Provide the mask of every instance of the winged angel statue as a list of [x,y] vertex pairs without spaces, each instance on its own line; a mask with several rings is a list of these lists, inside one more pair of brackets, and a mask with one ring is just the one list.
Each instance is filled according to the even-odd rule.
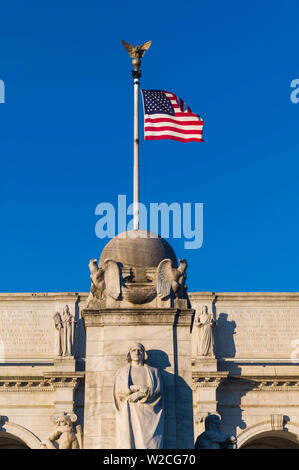
[[169,296],[171,297],[184,298],[186,297],[187,288],[185,284],[187,276],[186,271],[188,265],[186,259],[180,259],[180,264],[178,268],[173,268],[171,259],[164,259],[159,263],[157,270],[157,293],[161,299],[163,299]]
[[99,301],[104,300],[106,297],[108,295],[117,301],[120,296],[121,292],[121,274],[119,266],[117,262],[110,260],[105,260],[102,267],[99,267],[96,259],[92,259],[89,263],[90,274],[91,284],[90,293],[87,302],[87,307],[92,300]]
[[124,47],[127,51],[132,59],[132,63],[134,67],[135,70],[139,70],[138,69],[140,65],[140,60],[144,55],[146,51],[150,48],[152,41],[149,41],[139,46],[134,47],[134,46],[130,44],[123,40],[122,39],[122,43]]

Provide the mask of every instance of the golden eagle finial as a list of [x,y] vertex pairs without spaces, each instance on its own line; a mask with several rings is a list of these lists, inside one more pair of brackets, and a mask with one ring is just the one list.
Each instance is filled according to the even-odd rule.
[[129,54],[131,58],[142,58],[151,45],[152,41],[149,41],[139,46],[134,47],[134,46],[130,44],[123,40],[122,39],[122,44]]
[[130,44],[123,40],[121,41],[124,47],[127,51],[132,59],[132,63],[134,67],[135,71],[139,69],[141,63],[140,59],[144,56],[145,52],[150,48],[152,41],[149,41],[139,46],[134,46]]

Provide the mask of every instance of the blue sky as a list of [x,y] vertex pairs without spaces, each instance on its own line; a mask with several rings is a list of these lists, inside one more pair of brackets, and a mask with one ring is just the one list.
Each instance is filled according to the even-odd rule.
[[290,81],[299,77],[298,58],[298,1],[191,1],[135,2],[63,1],[39,2],[30,0],[6,2],[1,6],[1,28],[0,77],[6,85],[6,104],[0,104],[1,185],[0,190],[1,229],[0,258],[0,292],[50,291],[88,291],[90,286],[88,264],[90,258],[98,258],[107,240],[97,239],[94,228],[98,218],[94,212],[97,204],[104,201],[116,203],[118,194],[126,194],[129,202],[132,196],[132,170],[133,96],[130,61],[121,44],[121,38],[137,45],[152,38],[153,43],[143,62],[142,87],[150,89],[164,89],[178,94],[205,120],[204,133],[205,143],[181,143],[168,140],[141,142],[141,202],[202,202],[204,206],[204,242],[200,250],[184,250],[184,240],[169,240],[178,256],[188,258],[188,285],[190,291],[298,291],[299,239],[299,158],[299,106],[290,102]]

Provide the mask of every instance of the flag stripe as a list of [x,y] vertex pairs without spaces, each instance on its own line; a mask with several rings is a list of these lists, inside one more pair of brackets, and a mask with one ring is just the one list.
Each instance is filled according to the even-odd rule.
[[[176,132],[171,130],[164,130],[166,131],[160,130],[162,131],[147,131],[146,134],[148,136],[168,135],[179,137],[182,137],[182,135],[185,135],[185,133]],[[199,134],[197,133],[192,132],[191,134],[186,134],[186,138],[191,138],[193,137],[200,138]]]
[[165,117],[165,115],[161,114],[157,114],[153,115],[145,115],[145,122],[164,122],[162,121],[169,122],[184,122],[187,126],[189,122],[193,124],[195,123],[193,122],[199,122],[202,126],[204,122],[205,121],[201,120],[199,121],[197,117],[188,116],[186,117]]
[[156,132],[165,131],[170,131],[179,132],[182,134],[192,134],[196,133],[202,135],[202,130],[199,129],[193,126],[187,126],[190,128],[186,129],[186,128],[181,126],[177,127],[169,126],[161,126],[157,127],[153,126],[146,126],[145,129],[146,132],[152,131]]
[[167,135],[161,135],[157,136],[145,136],[145,140],[155,140],[168,139],[183,142],[189,142],[193,141],[200,142],[204,142],[202,138],[195,137],[191,138],[186,138],[173,136]]
[[164,120],[160,120],[156,121],[157,120],[150,121],[152,120],[146,120],[144,125],[146,127],[150,125],[153,126],[158,127],[165,124],[165,125],[172,126],[184,129],[184,128],[188,129],[193,128],[199,129],[198,128],[202,129],[203,128],[203,124],[198,125],[197,126],[195,122],[190,121],[184,122],[183,123],[179,121]]

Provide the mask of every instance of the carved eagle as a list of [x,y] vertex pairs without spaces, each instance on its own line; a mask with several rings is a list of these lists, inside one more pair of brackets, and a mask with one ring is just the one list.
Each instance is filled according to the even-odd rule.
[[131,58],[142,58],[151,45],[152,41],[149,41],[139,46],[134,47],[134,46],[130,44],[123,40],[122,39],[122,44],[129,54]]
[[157,293],[161,299],[172,295],[176,297],[183,298],[186,278],[186,274],[187,264],[186,260],[180,258],[180,266],[177,268],[173,268],[171,259],[164,259],[159,263],[157,270]]
[[89,264],[91,283],[91,294],[98,299],[103,299],[104,292],[116,300],[118,299],[121,293],[121,276],[120,269],[117,262],[110,260],[105,260],[102,267],[98,267],[97,260],[92,259]]

